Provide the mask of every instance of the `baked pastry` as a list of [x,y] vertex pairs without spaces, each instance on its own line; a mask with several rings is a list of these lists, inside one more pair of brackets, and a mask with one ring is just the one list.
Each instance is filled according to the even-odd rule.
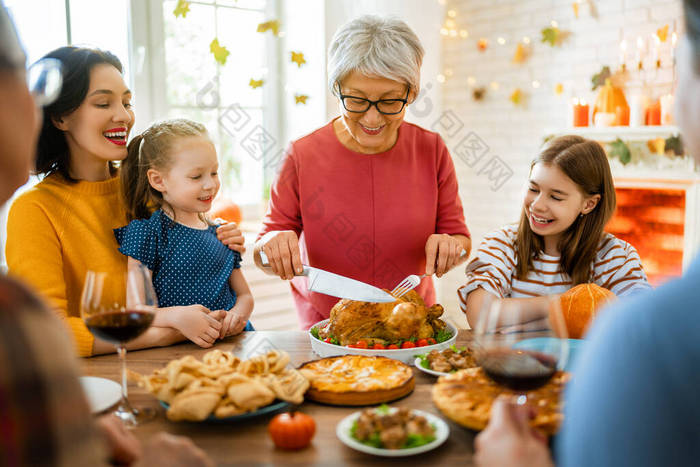
[[[492,381],[479,366],[458,371],[452,374],[440,377],[432,390],[433,401],[440,411],[458,424],[477,431],[485,428],[488,423],[492,404],[496,398],[502,394],[515,396],[519,393],[510,390]],[[562,409],[563,405],[561,398],[564,387],[571,377],[569,373],[558,371],[547,384],[535,390],[527,392],[527,403],[536,409],[536,415],[530,422],[531,426],[548,435],[556,433],[563,419]]]
[[409,366],[397,360],[376,356],[347,355],[338,357],[330,357],[305,363],[299,369],[300,373],[309,380],[310,385],[305,397],[309,399],[324,403],[336,405],[349,405],[356,406],[377,404],[394,400],[409,394],[414,389],[415,383],[413,371]]

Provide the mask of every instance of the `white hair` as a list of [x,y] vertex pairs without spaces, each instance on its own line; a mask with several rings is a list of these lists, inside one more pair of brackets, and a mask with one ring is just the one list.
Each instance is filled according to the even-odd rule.
[[350,21],[337,30],[330,44],[328,52],[328,83],[332,93],[337,94],[336,84],[352,72],[356,71],[366,76],[386,78],[408,84],[413,92],[417,95],[420,87],[420,72],[424,51],[419,39],[410,27],[404,22],[395,18],[387,18],[370,15],[365,15]]

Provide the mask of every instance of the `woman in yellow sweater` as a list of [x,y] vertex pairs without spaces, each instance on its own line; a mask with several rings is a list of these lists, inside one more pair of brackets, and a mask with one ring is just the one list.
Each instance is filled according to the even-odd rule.
[[[122,77],[122,66],[118,58],[108,52],[84,48],[62,47],[45,56],[60,60],[63,66],[63,88],[57,100],[45,109],[37,156],[36,172],[47,176],[14,202],[8,216],[6,254],[9,272],[30,284],[44,296],[71,330],[80,356],[114,352],[113,346],[92,336],[80,317],[80,298],[86,270],[126,272],[127,258],[119,252],[112,230],[127,224],[120,189],[118,171],[113,162],[125,159],[127,138],[134,123],[131,94]],[[172,307],[158,317],[150,329],[126,347],[132,349],[168,345],[185,339],[181,330],[187,327],[218,326],[225,315],[222,311],[211,312],[198,304],[187,307]],[[234,223],[220,228],[219,237],[234,250],[242,251],[242,238]],[[125,279],[110,285],[120,293],[125,294]]]

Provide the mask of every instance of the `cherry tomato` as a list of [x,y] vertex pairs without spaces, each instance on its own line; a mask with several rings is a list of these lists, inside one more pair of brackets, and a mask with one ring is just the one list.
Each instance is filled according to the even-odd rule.
[[277,447],[284,449],[300,449],[309,445],[316,431],[316,425],[314,419],[310,416],[299,412],[277,414],[271,421],[268,426],[268,433]]
[[385,349],[385,348],[384,344],[380,343],[375,343],[372,347],[372,349]]
[[356,348],[365,349],[369,348],[368,347],[368,345],[366,341],[365,340],[361,340],[356,343]]
[[428,342],[428,340],[424,338],[417,340],[416,345],[417,347],[421,347],[429,345]]
[[427,339],[428,345],[435,345],[437,343],[435,339],[431,337]]
[[410,341],[405,341],[401,346],[402,349],[411,348],[415,348],[416,346],[416,344]]
[[356,345],[352,344],[348,344],[347,346],[346,344],[346,347],[351,348],[356,348]]
[[386,347],[388,349],[399,349],[398,345],[394,344],[391,344]]
[[323,342],[327,343],[331,343],[331,338],[329,337],[323,340],[325,341]]

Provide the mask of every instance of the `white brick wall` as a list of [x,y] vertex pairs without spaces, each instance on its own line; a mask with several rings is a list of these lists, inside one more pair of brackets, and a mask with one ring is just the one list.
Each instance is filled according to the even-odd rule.
[[[581,2],[578,20],[574,15],[571,1],[563,0],[448,0],[445,9],[456,11],[455,21],[458,29],[468,29],[468,39],[443,37],[443,69],[451,69],[453,73],[443,85],[443,111],[453,113],[464,126],[457,135],[451,136],[445,128],[441,131],[450,148],[456,165],[467,222],[473,236],[473,249],[477,248],[484,234],[504,224],[518,220],[523,191],[531,159],[536,155],[546,133],[569,125],[569,102],[572,97],[582,97],[592,104],[596,94],[590,91],[590,77],[606,64],[615,70],[619,64],[619,43],[624,38],[627,43],[628,68],[635,69],[636,36],[649,40],[652,33],[665,24],[682,29],[682,3],[678,0],[609,0],[593,2],[598,9],[598,20],[592,17],[586,2]],[[673,77],[669,43],[661,47],[662,70],[646,73],[646,92],[656,97],[671,90]],[[457,145],[470,130],[480,136],[489,147],[488,153],[471,168],[459,155]],[[487,175],[479,173],[493,155],[499,156],[513,170],[513,175],[497,190],[492,190]],[[462,270],[453,272],[440,281],[440,301],[449,310],[457,309],[456,288],[463,282],[464,274]],[[567,41],[555,48],[540,42],[542,30],[553,20],[557,21],[560,29],[572,32]],[[520,65],[511,63],[516,45],[525,35],[531,39],[532,53],[528,62]],[[470,75],[477,79],[477,86],[487,86],[488,90],[484,101],[474,102],[467,80]],[[528,95],[526,106],[516,107],[507,99],[517,86]],[[476,42],[481,36],[489,39],[489,49],[483,53],[477,51]],[[640,89],[644,81],[633,75],[629,86]],[[554,93],[555,83],[563,83],[565,90],[560,97]],[[488,86],[493,80],[500,84],[496,92]],[[541,82],[538,90],[531,87],[533,79]],[[496,42],[502,36],[507,42],[502,46]],[[649,52],[646,64],[652,65],[652,56]]]

